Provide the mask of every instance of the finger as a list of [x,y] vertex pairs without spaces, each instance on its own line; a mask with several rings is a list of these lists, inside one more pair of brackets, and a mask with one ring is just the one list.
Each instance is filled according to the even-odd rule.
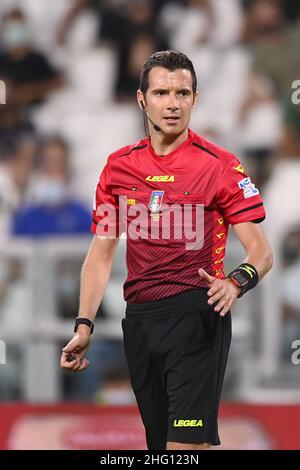
[[220,312],[220,316],[225,316],[231,308],[234,303],[236,299],[236,297],[230,297],[229,301],[226,303]]
[[230,303],[229,305],[225,305],[221,312],[220,311],[220,316],[223,317],[228,313],[231,307]]
[[79,360],[78,359],[80,356],[79,355],[74,353],[75,352],[68,353],[70,352],[64,352],[63,350],[62,354],[62,358],[66,361],[71,362],[75,360]]
[[78,356],[76,354],[72,353],[66,353],[66,360],[69,362],[71,362],[78,359]]
[[210,284],[215,280],[215,278],[207,273],[204,269],[200,268],[198,271],[199,276]]
[[214,311],[219,312],[226,304],[227,306],[228,300],[224,298],[223,298],[222,298],[214,308]]
[[67,369],[73,369],[74,367],[77,363],[78,362],[77,359],[73,360],[74,361],[69,361],[65,359],[61,359],[61,367]]
[[61,358],[61,367],[69,369],[72,369],[76,363],[80,360],[80,358],[79,356],[74,354],[75,353],[67,353],[63,352]]
[[233,303],[235,302],[233,301],[231,301],[224,305],[224,306],[220,312],[220,316],[223,317],[228,313],[231,308]]
[[82,363],[83,362],[79,359],[77,363],[76,363],[72,369],[73,372],[77,372],[80,368]]
[[80,337],[77,333],[62,350],[64,352],[70,352],[68,353],[75,352],[80,352],[81,348],[80,339]]
[[72,371],[79,372],[87,368],[90,362],[85,358],[80,358],[80,360],[79,364],[74,367]]
[[224,288],[224,286],[222,282],[215,281],[210,288],[207,293],[210,297],[220,290]]
[[228,296],[221,300],[215,308],[215,311],[220,312],[220,315],[223,316],[229,311],[234,301],[230,296],[228,298]]
[[76,347],[78,347],[78,340],[77,338],[73,338],[62,350],[62,351],[67,353],[71,353],[75,351]]
[[215,303],[224,298],[223,297],[225,296],[226,292],[224,288],[223,288],[218,291],[208,300],[208,304],[211,305],[215,304]]
[[88,361],[85,357],[82,361],[80,368],[78,369],[78,373],[79,372],[86,369],[89,366],[90,362],[91,361]]

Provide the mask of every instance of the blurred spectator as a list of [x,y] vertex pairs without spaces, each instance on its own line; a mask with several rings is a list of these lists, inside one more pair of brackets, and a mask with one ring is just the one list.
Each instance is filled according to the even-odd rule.
[[170,42],[171,49],[180,50],[184,50],[186,54],[192,55],[196,55],[196,49],[205,44],[209,41],[215,20],[215,12],[212,3],[208,0],[187,0],[184,5],[180,6],[170,2],[163,8],[160,19],[160,27],[165,33],[165,40]]
[[282,272],[282,289],[283,311],[284,324],[283,325],[283,332],[282,353],[284,358],[290,360],[290,347],[295,338],[299,338],[300,332],[300,292],[299,287],[300,265],[300,228],[298,223],[289,231],[284,240],[282,246],[283,261]]
[[3,49],[0,55],[0,78],[9,84],[7,100],[8,104],[15,104],[21,107],[38,103],[48,96],[49,93],[62,87],[63,81],[59,72],[52,66],[44,55],[33,49],[31,45],[30,32],[26,22],[26,18],[20,9],[13,9],[4,16],[1,33]]
[[90,214],[86,207],[71,194],[71,179],[69,163],[69,153],[67,145],[62,139],[55,137],[47,140],[41,146],[39,158],[39,168],[34,181],[28,191],[28,203],[16,213],[13,222],[12,231],[13,235],[34,236],[67,235],[89,233],[91,218]]
[[[26,137],[30,138],[34,138],[36,131],[29,118],[28,114],[25,109],[14,103],[8,103],[0,107],[0,161],[4,161],[7,160],[17,147]],[[7,87],[9,93],[10,93],[8,85]]]
[[[278,148],[286,156],[297,151],[294,132],[287,120],[282,114],[282,104],[291,93],[292,82],[299,76],[300,66],[300,57],[298,51],[298,45],[300,38],[300,33],[297,28],[287,22],[285,11],[288,2],[280,2],[276,0],[253,0],[244,2],[246,9],[246,18],[242,38],[244,43],[248,48],[252,62],[252,67],[247,95],[241,109],[240,119],[246,128],[248,136],[245,154],[253,165],[253,172],[257,182],[261,184],[267,181],[270,173],[274,155],[278,153]],[[253,131],[256,125],[257,130],[261,129],[260,138]],[[295,110],[289,109],[288,113],[290,121]],[[282,117],[286,122],[282,123]]]
[[66,38],[76,19],[86,8],[91,8],[98,20],[98,41],[107,40],[115,41],[120,36],[120,31],[124,29],[124,21],[129,12],[127,10],[130,6],[130,4],[138,4],[141,6],[148,4],[152,6],[153,17],[155,21],[158,17],[163,7],[169,3],[181,5],[184,5],[186,0],[133,0],[75,0],[63,20],[58,29],[57,37],[58,43],[64,45],[66,42]]
[[300,39],[300,33],[299,29],[290,27],[285,20],[282,3],[275,0],[253,0],[250,4],[247,14],[243,36],[244,41],[249,45],[252,53],[254,70],[267,76],[271,79],[276,93],[279,98],[283,98],[291,87],[292,82],[296,79],[299,74],[300,66],[300,57],[298,47]]
[[99,41],[108,41],[113,44],[117,51],[118,61],[116,83],[116,98],[121,101],[125,101],[134,97],[139,83],[139,78],[140,68],[145,59],[157,48],[161,49],[166,45],[161,42],[156,22],[157,14],[163,2],[153,2],[149,0],[114,0],[109,2],[104,0],[77,0],[71,8],[61,25],[58,34],[58,40],[61,44],[65,43],[68,32],[76,17],[87,7],[92,7],[98,19],[99,25],[99,30],[98,37]]
[[160,48],[156,39],[156,35],[153,6],[149,0],[140,1],[134,0],[128,4],[127,15],[123,22],[123,26],[119,33],[119,42],[118,46],[119,54],[118,73],[116,87],[117,98],[122,101],[127,99],[134,98],[139,84],[140,69],[142,64],[151,53],[158,47]]
[[122,20],[126,13],[123,9],[127,7],[128,0],[113,0],[109,1],[105,0],[75,0],[66,15],[58,29],[57,39],[59,44],[64,45],[66,42],[66,38],[74,22],[78,16],[80,14],[87,8],[91,8],[98,20],[98,40],[115,40],[119,35],[120,29],[122,29]]
[[[197,54],[202,52],[200,48],[204,46],[209,46],[220,49],[225,52],[228,47],[238,43],[243,22],[243,12],[239,0],[187,0],[181,4],[177,2],[168,2],[162,9],[159,19],[159,27],[164,35],[165,41],[171,49],[182,50],[190,56],[191,54],[197,58]],[[198,77],[201,81],[202,71],[202,67]]]
[[32,171],[35,151],[35,145],[32,140],[24,139],[10,156],[7,162],[0,165],[0,239],[4,239],[9,235],[11,219],[14,212],[16,210],[21,206],[22,202],[25,198],[27,188],[29,183],[30,177]]
[[[128,368],[125,360],[123,344],[121,339],[103,338],[103,339],[92,342],[88,353],[88,357],[91,362],[89,367],[84,374],[75,376],[72,381],[75,386],[69,393],[69,398],[79,398],[90,401],[111,403],[114,399],[114,404],[125,404],[123,400],[128,400],[132,395],[128,386]],[[119,391],[108,390],[112,386],[118,384],[111,384],[110,382],[120,382],[121,388]],[[123,386],[125,395],[123,398]],[[111,398],[108,397],[111,392]]]
[[[300,5],[299,0],[280,0],[281,6],[284,13],[285,18],[291,23],[299,22],[300,18]],[[253,0],[242,0],[242,4],[245,8],[246,12],[249,9],[253,2]]]
[[257,185],[262,187],[268,178],[270,174],[272,159],[278,148],[280,137],[282,131],[281,112],[278,100],[271,82],[267,77],[250,69],[249,75],[247,81],[247,90],[241,105],[239,115],[239,120],[240,136],[242,137],[243,151],[249,170]]
[[284,129],[282,138],[281,147],[281,154],[285,157],[292,157],[300,159],[300,106],[293,103],[291,98],[291,94],[288,94],[283,104]]
[[120,360],[120,363],[114,366],[110,367],[102,387],[100,387],[94,398],[97,403],[105,405],[135,405],[135,397],[131,389],[129,375],[127,365],[123,358],[123,364]]

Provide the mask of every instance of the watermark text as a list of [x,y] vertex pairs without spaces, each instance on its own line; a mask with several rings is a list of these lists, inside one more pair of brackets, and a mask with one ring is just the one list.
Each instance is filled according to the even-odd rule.
[[296,350],[292,353],[291,360],[294,365],[299,365],[300,363],[300,340],[298,339],[299,340],[294,340],[291,346],[292,349],[294,349]]
[[297,105],[300,104],[300,80],[296,80],[292,83],[292,87],[295,91],[292,94],[291,99],[293,104]]
[[200,250],[204,244],[204,204],[161,204],[158,211],[149,211],[149,206],[141,203],[137,203],[128,205],[128,199],[122,195],[119,199],[119,206],[117,210],[112,204],[100,204],[97,208],[96,214],[98,221],[96,233],[99,238],[117,238],[117,233],[120,235],[125,233],[125,238],[132,240],[145,239],[156,240],[184,240],[186,250]]
[[6,364],[6,345],[4,341],[0,340],[0,365]]
[[6,85],[4,81],[2,80],[0,80],[0,105],[5,105],[6,103]]

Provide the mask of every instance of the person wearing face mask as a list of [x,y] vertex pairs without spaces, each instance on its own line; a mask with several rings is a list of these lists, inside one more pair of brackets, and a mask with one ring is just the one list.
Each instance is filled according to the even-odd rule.
[[82,234],[89,233],[90,223],[90,214],[83,204],[72,196],[70,188],[70,172],[68,158],[68,148],[65,142],[61,139],[57,137],[53,137],[44,142],[41,147],[40,154],[40,167],[27,194],[27,204],[16,212],[13,219],[12,228],[12,234],[16,236],[41,236]]
[[63,80],[61,74],[54,68],[43,54],[33,49],[30,36],[30,30],[23,12],[19,9],[13,9],[4,17],[2,26],[0,33],[2,48],[0,52],[0,79],[9,82],[11,91],[7,98],[8,104],[13,103],[20,106],[26,106],[39,103],[48,96],[49,93],[63,86]]

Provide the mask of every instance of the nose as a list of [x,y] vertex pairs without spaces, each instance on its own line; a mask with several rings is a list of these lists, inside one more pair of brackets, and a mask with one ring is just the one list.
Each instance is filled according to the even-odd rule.
[[178,105],[178,101],[176,95],[169,95],[169,100],[167,108],[169,110],[175,111],[178,110],[179,106]]

